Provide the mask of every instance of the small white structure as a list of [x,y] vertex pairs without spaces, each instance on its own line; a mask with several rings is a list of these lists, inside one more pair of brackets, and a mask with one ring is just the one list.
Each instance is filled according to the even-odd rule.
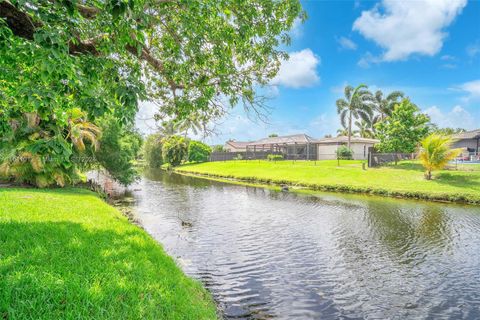
[[[318,160],[333,160],[337,158],[336,152],[339,147],[343,145],[348,146],[348,136],[338,136],[340,137],[318,139],[315,143],[317,146],[317,156]],[[379,140],[366,138],[356,137],[351,136],[351,142],[350,147],[353,152],[353,160],[364,160],[368,159],[369,148],[380,142]]]

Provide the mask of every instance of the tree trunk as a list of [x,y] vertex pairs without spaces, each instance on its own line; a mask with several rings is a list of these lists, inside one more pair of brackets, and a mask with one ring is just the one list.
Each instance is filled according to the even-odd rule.
[[427,180],[431,180],[432,178],[432,174],[430,170],[429,170],[425,173],[425,177]]
[[351,149],[351,139],[352,129],[351,131],[352,127],[352,113],[350,110],[349,115],[349,120],[348,137],[348,149]]

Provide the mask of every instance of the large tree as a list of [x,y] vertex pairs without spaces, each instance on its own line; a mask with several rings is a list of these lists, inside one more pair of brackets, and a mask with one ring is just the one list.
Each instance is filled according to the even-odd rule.
[[[298,0],[227,0],[223,1],[171,0],[61,0],[0,0],[0,145],[22,145],[28,152],[48,156],[53,148],[61,153],[63,166],[71,169],[72,141],[68,136],[69,110],[79,108],[87,114],[86,118],[94,123],[96,119],[111,113],[121,124],[132,124],[140,99],[154,100],[159,106],[159,119],[179,122],[194,117],[205,123],[223,114],[228,107],[239,104],[257,110],[263,106],[264,100],[255,94],[255,88],[269,82],[277,72],[281,61],[287,54],[278,49],[282,43],[289,43],[288,32],[295,20],[304,16]],[[37,135],[33,136],[25,125],[29,114],[36,119]]]
[[345,98],[339,99],[336,101],[337,111],[340,116],[342,126],[348,129],[348,148],[350,149],[351,145],[352,127],[353,121],[356,119],[361,119],[370,124],[373,114],[372,105],[373,107],[373,95],[368,90],[368,86],[361,84],[355,88],[351,86],[346,86],[344,92]]
[[428,134],[430,129],[428,124],[430,120],[428,116],[420,112],[420,109],[408,99],[403,99],[394,109],[391,116],[386,117],[384,121],[376,124],[377,138],[380,139],[380,143],[376,146],[381,152],[394,153],[412,153],[416,151],[421,140]]

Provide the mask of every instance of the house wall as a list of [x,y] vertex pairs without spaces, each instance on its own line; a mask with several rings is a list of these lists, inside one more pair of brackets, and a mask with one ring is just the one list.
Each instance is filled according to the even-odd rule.
[[336,151],[338,147],[336,144],[318,144],[317,157],[318,160],[332,160],[336,159]]
[[[336,159],[336,151],[340,145],[334,144],[319,144],[318,147],[317,160],[332,160]],[[368,148],[373,146],[375,144],[369,143],[361,143],[351,142],[351,148],[353,152],[353,156],[354,160],[366,160],[368,157]]]
[[453,148],[468,148],[472,149],[477,150],[477,140],[475,139],[463,139],[461,140],[455,141],[452,145]]
[[352,149],[354,154],[353,156],[355,160],[366,160],[368,157],[368,148],[373,146],[373,144],[363,143],[353,143],[351,146]]

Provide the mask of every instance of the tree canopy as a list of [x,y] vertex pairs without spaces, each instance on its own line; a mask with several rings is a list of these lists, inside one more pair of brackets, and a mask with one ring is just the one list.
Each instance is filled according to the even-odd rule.
[[[281,61],[287,55],[278,48],[289,41],[288,31],[296,19],[303,18],[304,14],[298,0],[230,0],[216,1],[176,0],[61,0],[0,0],[0,146],[17,146],[6,155],[0,155],[0,165],[23,154],[29,159],[45,158],[54,155],[58,156],[53,171],[44,166],[36,173],[30,162],[25,168],[34,171],[30,180],[39,174],[49,175],[48,180],[63,184],[63,173],[74,171],[72,156],[83,151],[72,148],[75,142],[69,133],[72,120],[71,110],[81,109],[82,115],[80,121],[94,130],[97,119],[111,115],[122,125],[131,125],[141,100],[147,99],[159,105],[158,118],[179,122],[194,121],[204,123],[223,114],[229,107],[240,104],[257,110],[263,106],[264,100],[254,92],[256,87],[266,84],[276,75]],[[86,134],[76,141],[78,145],[86,144],[86,149],[94,145],[91,134]]]
[[376,125],[377,135],[381,142],[375,147],[383,152],[412,153],[416,151],[421,140],[428,134],[430,129],[428,125],[430,120],[428,116],[420,112],[420,109],[408,99],[403,99],[400,104],[396,105],[391,115],[381,122]]
[[23,105],[47,104],[80,106],[96,115],[113,108],[125,117],[134,114],[138,99],[147,97],[159,103],[162,114],[182,120],[193,113],[203,120],[222,114],[226,105],[242,103],[248,107],[259,107],[263,101],[255,95],[255,86],[265,84],[277,73],[281,59],[287,55],[278,49],[280,44],[289,42],[288,31],[296,19],[304,16],[298,0],[251,0],[241,1],[151,0],[63,1],[24,0],[0,2],[0,17],[4,18],[0,31],[2,64],[2,89],[10,99]]

